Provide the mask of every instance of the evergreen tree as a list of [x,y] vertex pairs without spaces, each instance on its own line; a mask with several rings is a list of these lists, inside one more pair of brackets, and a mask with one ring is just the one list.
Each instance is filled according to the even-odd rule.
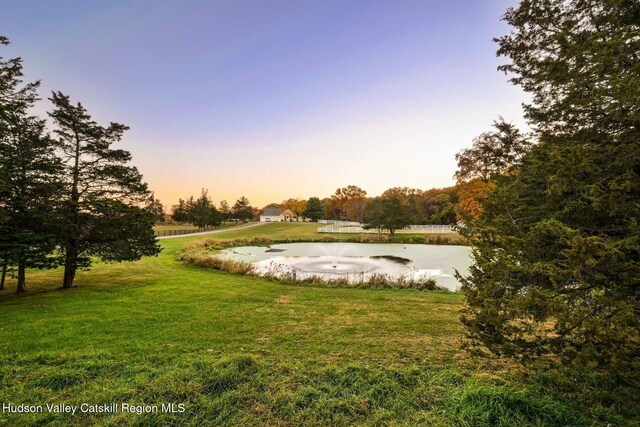
[[[54,153],[55,145],[45,130],[45,122],[28,114],[28,110],[33,107],[37,99],[36,90],[40,83],[22,84],[22,62],[19,58],[6,60],[0,57],[0,240],[1,285],[3,288],[7,270],[11,267],[17,268],[17,293],[24,292],[26,285],[26,268],[49,268],[57,264],[57,259],[51,256],[55,242],[52,230],[55,201],[60,185],[58,178],[61,165]],[[0,36],[0,45],[7,45],[9,40]]]
[[183,199],[179,199],[178,204],[173,206],[172,215],[172,220],[178,222],[188,222],[188,210],[187,203]]
[[221,217],[208,195],[208,191],[203,189],[200,197],[194,201],[189,212],[189,218],[192,224],[200,228],[219,225],[221,222]]
[[193,196],[191,196],[187,199],[185,203],[186,221],[191,223],[192,224],[193,224],[192,217],[192,211],[195,205],[196,201]]
[[240,220],[246,222],[252,219],[254,215],[252,206],[251,206],[249,201],[246,197],[242,196],[241,198],[237,200],[232,209],[233,217]]
[[511,59],[501,69],[512,74],[512,81],[531,93],[533,102],[525,107],[526,115],[540,142],[528,153],[510,174],[497,176],[494,188],[483,203],[483,213],[469,225],[474,237],[474,262],[469,276],[462,278],[467,306],[463,320],[473,345],[526,361],[533,359],[556,361],[619,375],[633,375],[640,367],[640,231],[640,81],[640,4],[635,0],[560,0],[538,1],[526,0],[506,13],[505,20],[514,27],[512,33],[499,39],[499,53]]
[[222,223],[223,222],[225,222],[229,220],[231,216],[231,209],[226,200],[222,200],[219,204],[219,206],[218,210],[220,214]]
[[324,217],[325,213],[325,206],[318,197],[311,197],[307,202],[306,208],[304,212],[304,216],[313,220],[316,221]]
[[165,222],[165,214],[163,205],[161,201],[155,198],[154,194],[152,193],[148,202],[147,208],[152,214],[155,222]]
[[68,96],[55,91],[50,99],[56,108],[49,114],[56,124],[57,143],[65,166],[65,193],[62,203],[59,238],[65,266],[63,287],[72,287],[77,268],[88,267],[91,263],[91,257],[95,256],[109,262],[137,260],[144,256],[156,255],[160,250],[153,231],[154,217],[144,206],[149,197],[149,191],[137,169],[126,164],[132,159],[130,153],[120,149],[113,149],[112,145],[120,141],[127,127],[116,122],[104,127],[95,122],[81,104],[73,105]]

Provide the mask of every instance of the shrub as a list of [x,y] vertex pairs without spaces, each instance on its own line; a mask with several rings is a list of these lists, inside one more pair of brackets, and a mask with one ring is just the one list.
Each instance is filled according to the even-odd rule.
[[240,261],[198,253],[186,253],[182,256],[182,260],[190,264],[198,266],[227,272],[235,274],[242,274],[246,275],[254,273],[255,267],[251,263]]

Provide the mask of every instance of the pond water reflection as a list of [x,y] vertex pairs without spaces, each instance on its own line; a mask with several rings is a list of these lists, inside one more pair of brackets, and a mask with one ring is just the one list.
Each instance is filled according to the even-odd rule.
[[341,243],[292,243],[288,244],[275,244],[270,247],[249,246],[232,248],[222,251],[221,256],[252,263],[257,267],[259,272],[278,271],[285,273],[295,272],[297,278],[303,279],[314,275],[329,279],[343,276],[351,280],[362,280],[374,274],[385,274],[391,277],[407,276],[418,279],[427,276],[434,278],[438,285],[453,291],[458,289],[459,284],[454,275],[456,268],[461,274],[466,274],[471,263],[470,248],[462,246],[410,244]]

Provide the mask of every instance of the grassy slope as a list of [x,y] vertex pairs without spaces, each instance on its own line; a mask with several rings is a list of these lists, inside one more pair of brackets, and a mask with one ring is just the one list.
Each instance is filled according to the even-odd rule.
[[[186,403],[186,414],[131,414],[66,416],[55,414],[16,415],[0,414],[0,424],[17,425],[24,423],[132,425],[277,425],[324,424],[467,425],[580,424],[581,405],[567,397],[560,401],[548,391],[518,384],[518,373],[501,364],[473,360],[458,348],[462,330],[458,321],[462,295],[392,290],[333,289],[290,286],[255,278],[233,276],[180,264],[176,255],[185,242],[209,236],[197,236],[161,241],[165,251],[158,257],[114,265],[99,264],[77,276],[77,288],[63,292],[58,287],[62,271],[30,273],[28,295],[15,297],[11,286],[0,294],[0,403],[93,403],[128,402],[139,404]],[[271,224],[212,236],[216,238],[267,236],[277,239],[318,237],[315,224]],[[595,407],[590,412],[623,423],[613,411]]]

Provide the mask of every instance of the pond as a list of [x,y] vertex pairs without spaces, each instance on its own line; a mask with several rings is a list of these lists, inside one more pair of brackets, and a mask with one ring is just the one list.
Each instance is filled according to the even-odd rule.
[[403,276],[418,279],[428,276],[436,280],[438,285],[452,291],[458,290],[460,284],[454,276],[456,268],[462,275],[466,274],[471,263],[470,248],[462,246],[410,244],[341,243],[292,243],[288,244],[275,244],[268,247],[250,246],[230,248],[222,251],[220,256],[240,261],[251,262],[256,266],[258,272],[266,272],[286,274],[294,273],[298,279],[317,276],[327,279],[345,277],[349,280],[365,280],[373,274],[384,274],[392,278]]

